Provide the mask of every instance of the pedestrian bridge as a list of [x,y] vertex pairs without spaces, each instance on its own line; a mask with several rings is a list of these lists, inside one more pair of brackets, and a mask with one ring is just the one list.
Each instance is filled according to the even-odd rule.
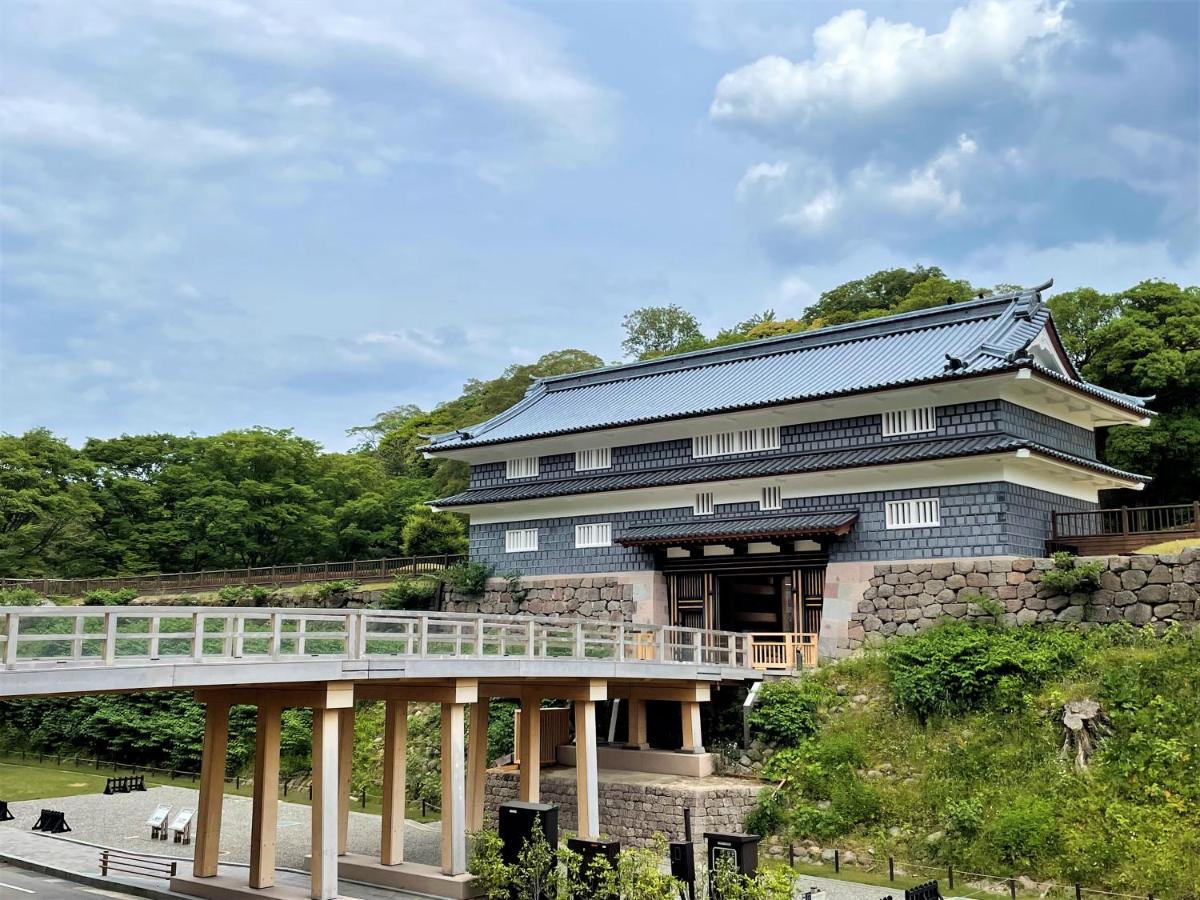
[[[715,685],[762,678],[752,666],[750,636],[737,633],[621,622],[400,611],[145,606],[141,607],[14,607],[0,610],[0,699],[147,690],[191,690],[206,709],[193,873],[172,880],[174,890],[214,900],[252,896],[296,899],[274,885],[281,711],[289,706],[313,710],[312,899],[329,900],[337,895],[339,868],[344,877],[443,897],[474,897],[467,870],[467,832],[483,827],[489,700],[501,698],[519,701],[520,800],[539,800],[543,700],[566,700],[573,706],[579,837],[600,837],[596,702],[618,699],[629,704],[625,748],[605,747],[606,759],[623,753],[623,768],[699,773],[703,750],[700,710]],[[438,869],[403,861],[408,703],[441,704],[442,864]],[[249,704],[257,708],[252,830],[248,884],[217,874],[230,707]],[[356,701],[383,701],[386,709],[383,757],[384,801],[379,859],[346,855]],[[647,741],[646,703],[653,700],[678,702],[683,745],[676,751],[651,750]]]

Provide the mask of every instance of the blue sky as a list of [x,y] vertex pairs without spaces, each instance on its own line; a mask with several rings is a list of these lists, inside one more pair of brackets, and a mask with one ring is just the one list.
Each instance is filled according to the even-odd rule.
[[206,433],[255,425],[291,428],[340,450],[345,429],[401,402],[428,406],[457,394],[463,382],[568,346],[619,359],[620,317],[639,305],[681,303],[713,330],[768,307],[792,317],[826,288],[881,268],[924,262],[980,285],[1042,282],[1116,290],[1148,277],[1200,281],[1200,4],[1192,2],[724,3],[425,3],[276,0],[91,0],[73,4],[8,1],[0,15],[0,428],[13,433],[42,424],[71,439],[153,431]]

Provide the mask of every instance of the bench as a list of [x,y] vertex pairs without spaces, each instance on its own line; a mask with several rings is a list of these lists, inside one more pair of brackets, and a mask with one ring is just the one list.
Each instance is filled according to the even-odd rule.
[[47,809],[43,809],[31,830],[54,834],[68,833],[72,830],[66,822],[64,812]]
[[191,843],[191,829],[193,816],[195,811],[190,808],[182,808],[171,823],[169,827],[173,835],[174,842],[186,845]]
[[144,775],[131,775],[127,776],[107,777],[106,786],[103,792],[106,796],[118,793],[129,793],[135,791],[145,791]]
[[146,823],[151,829],[151,840],[166,840],[167,836],[167,822],[172,807],[168,804],[157,806],[149,818]]

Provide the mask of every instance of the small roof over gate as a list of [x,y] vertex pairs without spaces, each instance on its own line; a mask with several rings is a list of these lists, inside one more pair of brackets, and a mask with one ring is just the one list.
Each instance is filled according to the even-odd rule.
[[843,535],[849,532],[858,518],[857,510],[837,511],[778,516],[669,523],[631,527],[615,537],[616,542],[627,547],[646,547],[676,545],[682,543],[712,543],[724,541],[756,541],[780,538],[804,538],[822,535]]

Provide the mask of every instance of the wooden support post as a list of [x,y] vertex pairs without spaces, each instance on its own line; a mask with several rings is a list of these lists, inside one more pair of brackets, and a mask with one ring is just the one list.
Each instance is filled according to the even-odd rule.
[[193,873],[195,877],[215,877],[218,873],[220,836],[230,708],[228,702],[214,700],[206,705],[196,830]]
[[527,693],[521,697],[521,732],[518,738],[520,742],[520,762],[518,799],[525,802],[537,803],[540,799],[541,731],[541,699],[537,694]]
[[484,698],[471,705],[470,722],[470,740],[468,750],[467,777],[467,826],[469,830],[477,832],[483,829],[486,784],[489,713],[489,700]]
[[338,759],[339,763],[338,786],[338,855],[344,855],[347,851],[349,814],[351,802],[351,785],[354,738],[354,707],[338,709],[338,738],[339,742]]
[[649,749],[647,734],[646,702],[643,698],[630,696],[627,708],[628,723],[626,748],[631,749],[644,750]]
[[466,842],[465,759],[465,703],[443,703],[441,709],[441,768],[442,772],[441,857],[443,873],[450,876],[463,874],[467,867]]
[[281,707],[265,704],[258,707],[257,715],[251,834],[249,886],[253,888],[267,888],[273,886],[275,879],[278,799],[280,755]]
[[700,754],[704,752],[701,730],[700,705],[698,702],[686,701],[681,703],[683,742],[682,752]]
[[314,900],[334,900],[338,893],[338,822],[339,796],[338,735],[339,713],[337,709],[313,709],[312,775],[313,779],[311,849],[311,886],[310,897]]
[[383,770],[383,803],[381,853],[380,860],[382,865],[398,865],[404,861],[404,840],[406,816],[406,768],[408,703],[404,701],[386,701],[385,712]]
[[600,837],[599,818],[596,707],[595,701],[574,701],[575,717],[578,830],[578,838],[593,839]]

